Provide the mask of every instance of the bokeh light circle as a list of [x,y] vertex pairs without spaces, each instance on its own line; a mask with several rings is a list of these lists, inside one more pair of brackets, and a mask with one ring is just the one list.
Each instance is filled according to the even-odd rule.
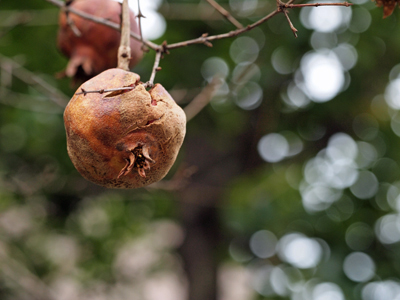
[[301,61],[301,69],[302,78],[296,82],[311,99],[316,102],[325,102],[330,100],[336,96],[342,89],[345,83],[345,78],[341,64],[335,53],[331,51],[319,51],[313,52],[304,55]]
[[349,227],[346,231],[345,238],[347,245],[353,250],[359,251],[366,250],[372,243],[374,239],[374,233],[372,229],[368,224],[361,222],[357,222],[349,226]]
[[244,62],[252,63],[253,62],[257,59],[260,49],[258,44],[253,38],[246,36],[242,36],[237,38],[232,42],[229,53],[233,61],[237,64]]
[[363,287],[362,292],[362,300],[400,300],[400,283],[392,280],[387,280],[385,281],[373,282],[369,283]]
[[343,264],[343,268],[344,272],[349,279],[356,282],[365,282],[371,279],[375,274],[375,264],[371,257],[366,254],[362,252],[353,252],[346,257]]
[[260,155],[265,161],[274,163],[282,160],[288,155],[289,151],[289,143],[283,135],[276,133],[271,133],[266,135],[261,138],[258,144],[258,151]]
[[350,187],[351,192],[358,198],[361,199],[367,199],[372,197],[377,193],[379,185],[378,179],[376,177],[373,173],[369,171],[364,170],[359,172],[358,178],[356,182]]
[[[165,19],[161,14],[157,11],[162,2],[161,0],[153,0],[151,1],[144,1],[140,2],[140,7],[141,11],[145,18],[141,18],[141,22],[142,34],[145,39],[152,40],[159,38],[165,33],[167,26]],[[138,6],[136,1],[131,1],[128,2],[130,7],[135,13],[135,15],[138,15]],[[115,0],[119,2],[122,2],[122,0]]]
[[385,244],[391,244],[396,243],[400,241],[400,216],[396,214],[388,214],[378,219],[375,225],[375,231],[379,241]]
[[400,78],[398,78],[391,81],[386,88],[385,93],[385,99],[388,105],[392,108],[398,110],[400,109]]
[[312,299],[315,300],[345,300],[345,298],[343,292],[339,286],[337,284],[329,282],[326,282],[318,284],[314,287],[312,294]]
[[292,233],[286,235],[279,240],[278,247],[279,251],[278,252],[279,256],[285,261],[298,268],[303,269],[313,268],[317,266],[321,259],[323,254],[321,245],[315,240],[298,233]]
[[216,76],[223,78],[227,77],[229,73],[229,67],[225,60],[221,58],[217,57],[211,57],[207,59],[202,63],[201,70],[200,70],[203,77],[203,78],[209,82]]
[[261,230],[256,232],[251,236],[249,244],[250,248],[255,255],[260,258],[266,258],[270,257],[274,255],[276,251],[277,239],[275,235],[271,232],[266,230]]
[[261,104],[263,97],[263,91],[261,87],[258,83],[250,81],[249,81],[237,91],[235,96],[234,99],[235,103],[241,108],[245,110],[251,110],[256,108]]

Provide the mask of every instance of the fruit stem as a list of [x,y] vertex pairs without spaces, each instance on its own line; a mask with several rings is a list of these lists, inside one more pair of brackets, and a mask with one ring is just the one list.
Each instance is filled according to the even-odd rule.
[[144,84],[143,84],[145,88],[152,88],[154,85],[154,81],[156,74],[156,72],[160,70],[161,68],[159,67],[160,61],[162,55],[162,51],[157,50],[156,53],[155,60],[152,71],[151,76],[149,80],[149,81]]
[[130,18],[128,0],[124,0],[122,4],[121,23],[121,38],[120,45],[118,51],[118,68],[122,69],[129,72],[129,63],[131,58],[130,53],[131,55],[130,42]]

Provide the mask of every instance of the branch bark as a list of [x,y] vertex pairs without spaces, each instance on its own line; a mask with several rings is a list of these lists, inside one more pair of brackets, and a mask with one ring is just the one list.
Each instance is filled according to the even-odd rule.
[[[158,45],[144,39],[138,34],[131,32],[130,35],[137,40],[142,42],[147,46],[155,51],[160,51],[163,53],[169,50],[196,44],[204,44],[207,46],[212,46],[211,41],[233,37],[251,30],[267,21],[276,15],[283,12],[284,9],[305,7],[332,6],[344,6],[348,7],[354,4],[346,2],[340,3],[319,3],[297,4],[292,4],[293,0],[290,0],[286,3],[278,1],[277,5],[277,9],[266,16],[255,22],[242,28],[222,34],[208,36],[208,34],[203,34],[201,37],[189,40],[171,44]],[[119,31],[119,25],[102,18],[97,17],[65,6],[63,1],[57,0],[44,0],[46,1],[60,7],[65,10],[97,23],[103,24]]]
[[224,81],[220,78],[216,76],[211,81],[207,86],[205,86],[203,90],[185,107],[184,111],[186,115],[186,121],[188,122],[200,112],[210,101],[216,92],[223,82]]
[[18,63],[12,59],[8,57],[4,56],[0,54],[0,63],[5,62],[12,66],[12,70],[1,69],[6,72],[11,72],[11,74],[15,76],[24,82],[30,85],[35,86],[44,94],[48,96],[51,100],[59,106],[63,108],[68,104],[69,98],[56,88],[34,73],[26,69]]
[[272,12],[263,18],[252,24],[248,25],[244,28],[231,31],[227,33],[210,36],[208,36],[204,34],[200,37],[195,39],[185,41],[168,45],[166,45],[166,49],[170,50],[195,44],[204,44],[211,43],[211,41],[227,38],[236,36],[248,31],[262,24],[270,19],[279,13],[280,13],[280,9],[277,9]]
[[157,51],[156,53],[155,60],[152,71],[149,81],[144,84],[144,85],[146,88],[155,86],[154,85],[154,81],[156,73],[156,72],[161,70],[161,68],[159,66],[160,60],[162,55],[162,51]]
[[235,26],[239,29],[243,28],[243,25],[238,21],[226,10],[214,0],[207,0],[208,3],[215,8],[218,12]]
[[138,16],[137,14],[139,30],[142,44],[142,50],[144,50],[149,51],[146,48],[144,42],[143,44],[143,39],[142,24],[141,19],[146,17],[142,14],[140,6],[140,0],[137,0],[138,6]]
[[129,65],[131,57],[130,38],[130,22],[129,9],[128,0],[124,0],[122,4],[122,11],[121,16],[122,14],[121,29],[121,40],[120,45],[118,51],[118,68],[122,69],[129,72]]

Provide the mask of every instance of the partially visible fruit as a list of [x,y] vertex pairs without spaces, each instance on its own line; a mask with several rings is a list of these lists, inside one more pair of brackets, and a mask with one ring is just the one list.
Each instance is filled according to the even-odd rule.
[[376,4],[378,7],[382,7],[383,5],[383,18],[385,18],[391,15],[393,12],[396,6],[396,4],[400,4],[400,0],[376,0]]
[[[69,77],[73,77],[75,81],[81,83],[98,74],[110,68],[115,68],[117,65],[117,57],[120,40],[120,33],[109,27],[83,18],[72,13],[68,13],[68,17],[73,25],[69,24],[66,13],[62,11],[59,16],[58,47],[64,55],[70,59],[65,71],[65,75]],[[71,8],[120,24],[121,4],[112,0],[72,0],[69,5]],[[131,51],[131,56],[130,67],[136,65],[142,56],[141,43],[131,37],[130,43]],[[131,32],[139,33],[138,26],[132,11],[130,11],[130,22]],[[75,26],[80,31],[80,36],[75,34],[71,26]]]

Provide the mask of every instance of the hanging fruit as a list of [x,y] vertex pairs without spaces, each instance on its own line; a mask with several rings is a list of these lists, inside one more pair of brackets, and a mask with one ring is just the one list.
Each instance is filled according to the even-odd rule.
[[382,7],[383,5],[383,18],[385,18],[391,15],[393,12],[396,6],[397,3],[398,5],[400,1],[398,0],[376,0],[376,4],[378,7]]
[[[161,85],[157,84],[148,92],[141,82],[138,74],[115,68],[104,72],[84,83],[77,91],[67,106],[64,113],[64,120],[67,136],[68,153],[76,169],[87,179],[97,184],[110,188],[139,188],[161,180],[168,172],[175,161],[185,135],[186,118],[185,114]],[[117,91],[104,92],[115,87]]]
[[[117,56],[120,39],[120,33],[114,29],[102,24],[99,24],[81,17],[75,14],[62,11],[59,16],[58,47],[65,56],[70,58],[64,74],[69,77],[73,77],[75,82],[81,83],[107,69],[117,67]],[[68,6],[82,12],[120,24],[121,8],[121,4],[112,0],[74,0],[68,2]],[[141,43],[131,37],[130,41],[131,55],[130,67],[136,65],[142,56]],[[139,30],[133,12],[130,10],[130,30],[139,34]]]

